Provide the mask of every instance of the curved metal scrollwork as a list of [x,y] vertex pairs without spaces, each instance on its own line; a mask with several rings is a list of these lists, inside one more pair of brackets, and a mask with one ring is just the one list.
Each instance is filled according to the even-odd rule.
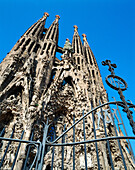
[[127,84],[121,77],[114,75],[108,75],[106,78],[106,83],[112,88],[116,90],[122,89],[121,90],[123,91],[127,89]]

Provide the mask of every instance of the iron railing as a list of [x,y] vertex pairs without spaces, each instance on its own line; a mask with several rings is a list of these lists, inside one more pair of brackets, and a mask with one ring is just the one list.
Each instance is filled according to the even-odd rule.
[[[24,162],[23,166],[23,170],[31,169],[33,168],[37,170],[42,170],[42,169],[44,162],[44,157],[46,156],[47,150],[46,148],[52,147],[52,158],[50,166],[52,170],[54,166],[55,154],[55,147],[60,147],[62,148],[61,163],[61,169],[64,169],[64,147],[67,146],[72,146],[73,148],[73,156],[72,154],[73,162],[73,170],[75,170],[75,155],[76,151],[75,150],[75,146],[83,144],[84,146],[85,170],[86,169],[87,170],[87,153],[86,144],[95,143],[95,149],[97,161],[98,169],[102,168],[101,167],[100,159],[99,154],[99,149],[97,143],[102,141],[106,142],[107,146],[107,151],[109,155],[109,159],[111,164],[111,168],[114,169],[114,163],[112,159],[112,154],[110,146],[110,140],[117,140],[119,149],[123,163],[124,168],[125,170],[127,169],[126,162],[124,156],[123,151],[121,147],[120,140],[124,140],[125,139],[129,141],[130,138],[130,140],[135,140],[135,136],[120,136],[119,137],[117,128],[115,124],[115,121],[113,113],[111,111],[111,106],[113,105],[120,106],[124,108],[125,107],[123,103],[124,102],[116,101],[112,101],[114,102],[109,102],[102,104],[93,109],[93,105],[91,101],[91,109],[88,113],[84,114],[85,111],[83,109],[82,116],[79,120],[75,121],[75,115],[73,115],[73,125],[66,129],[66,125],[67,124],[63,125],[63,131],[61,135],[60,136],[56,136],[55,130],[55,126],[54,125],[51,129],[52,133],[49,129],[53,123],[49,124],[49,119],[46,120],[46,123],[42,121],[42,122],[39,123],[43,125],[43,131],[42,133],[43,137],[42,141],[35,141],[33,140],[34,132],[34,128],[32,131],[31,135],[30,140],[23,140],[24,131],[22,131],[22,134],[20,139],[14,139],[13,136],[15,128],[15,125],[11,134],[10,138],[1,137],[4,135],[5,128],[4,127],[0,134],[2,136],[0,137],[1,143],[4,141],[8,141],[8,145],[7,145],[0,164],[0,169],[2,169],[5,158],[6,160],[6,155],[11,144],[11,142],[17,142],[19,143],[16,151],[13,163],[11,169],[13,170],[15,166],[19,151],[22,143],[26,143],[27,145],[26,149],[27,151]],[[108,122],[112,124],[112,128],[113,126],[115,132],[115,136],[108,136],[106,128],[106,121],[104,112],[103,108],[107,105],[109,108],[112,122]],[[104,131],[105,136],[101,138],[97,138],[97,131],[95,126],[96,112],[96,111],[100,109],[102,118],[102,123]],[[90,139],[86,138],[85,131],[85,118],[90,115],[92,116],[92,126],[94,135],[94,139]],[[76,142],[75,139],[76,134],[75,136],[76,125],[78,125],[82,120],[83,122],[83,130],[82,128],[84,140],[82,141]],[[36,153],[32,163],[29,166],[28,160],[30,157],[31,147],[33,147],[33,145],[36,149]],[[71,130],[73,130],[73,142],[65,142],[65,138],[68,133]],[[134,155],[133,150],[129,151],[133,148],[130,146],[128,151],[134,162]],[[130,107],[128,108],[134,108],[135,106],[135,105],[131,104],[132,103],[128,103],[126,104]],[[62,139],[62,143],[58,143],[59,139]],[[50,141],[48,138],[50,134],[51,132],[51,134]]]

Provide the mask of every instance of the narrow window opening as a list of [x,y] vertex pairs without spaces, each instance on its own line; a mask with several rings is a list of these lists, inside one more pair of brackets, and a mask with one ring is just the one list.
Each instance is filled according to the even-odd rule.
[[76,41],[77,53],[79,53],[79,49],[77,39],[76,37]]
[[91,77],[90,70],[88,70],[89,74],[90,78]]
[[45,43],[43,49],[43,51],[46,47],[47,43]]
[[32,39],[28,39],[25,44],[27,46],[31,40]]
[[54,80],[55,75],[57,70],[55,69],[53,69],[51,75],[51,80]]
[[30,52],[35,42],[36,41],[33,41],[28,49],[28,52]]
[[54,45],[52,49],[51,54],[52,55],[54,51],[55,45]]
[[86,48],[84,48],[84,54],[87,64],[88,62],[88,61],[86,53]]
[[95,77],[94,70],[92,70],[92,75],[94,79]]
[[27,45],[30,43],[31,39],[29,38],[24,45],[22,49],[22,51],[24,51]]
[[20,47],[22,45],[25,40],[25,39],[24,37],[19,45]]
[[35,29],[32,34],[33,36],[39,27],[40,25],[40,24],[35,28]]
[[78,70],[80,70],[80,66],[78,66]]
[[82,60],[82,66],[83,64],[83,58]]
[[75,64],[75,58],[74,56],[73,61]]
[[89,75],[91,77],[90,69],[89,71],[88,69]]
[[58,29],[57,31],[54,35],[54,36],[53,40],[56,41],[54,40],[58,41]]
[[41,48],[39,44],[36,44],[35,48],[34,48],[33,52],[37,53],[38,49]]
[[[55,130],[55,126],[51,125],[53,126],[50,126],[48,132],[49,140],[51,143],[54,139]],[[49,149],[50,151],[50,148]]]
[[93,65],[90,52],[88,49],[89,58],[90,60],[90,64]]
[[50,31],[46,33],[48,33],[46,40],[47,38],[48,40],[51,33],[52,28],[51,26],[50,30],[47,31]]
[[25,38],[23,38],[20,43],[14,51],[17,51],[21,45],[22,45],[25,40]]
[[79,65],[80,63],[80,58],[78,56],[77,61]]
[[52,41],[54,38],[54,36],[56,28],[54,28],[53,33],[51,37]]

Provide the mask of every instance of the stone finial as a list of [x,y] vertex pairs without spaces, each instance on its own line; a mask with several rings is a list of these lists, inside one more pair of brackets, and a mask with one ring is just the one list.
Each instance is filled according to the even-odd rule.
[[56,21],[59,21],[60,17],[59,15],[54,16],[56,17]]
[[71,41],[67,38],[66,37],[66,41],[70,41],[69,42]]
[[74,27],[75,28],[74,31],[77,32],[78,30],[78,28],[75,24]]
[[86,34],[82,34],[83,37],[83,41],[87,41]]
[[45,18],[49,17],[49,14],[46,12],[45,12],[43,17]]

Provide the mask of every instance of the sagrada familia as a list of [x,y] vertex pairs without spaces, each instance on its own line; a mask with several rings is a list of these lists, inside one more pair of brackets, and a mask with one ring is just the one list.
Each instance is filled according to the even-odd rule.
[[[49,14],[44,12],[44,16],[35,23],[24,33],[4,59],[0,65],[0,153],[0,169],[5,170],[11,169],[20,170],[36,169],[41,170],[45,170],[52,169],[57,170],[61,169],[74,170],[81,170],[85,169],[92,170],[98,169],[112,170],[110,169],[121,170],[126,169],[131,170],[135,169],[135,165],[132,156],[128,150],[128,144],[126,139],[122,140],[116,139],[116,141],[107,137],[121,136],[121,130],[116,128],[109,105],[103,105],[108,102],[107,95],[97,63],[92,51],[87,41],[86,35],[83,33],[83,44],[78,32],[78,27],[74,25],[74,33],[72,43],[67,38],[64,47],[58,46],[59,30],[59,21],[60,17],[58,14],[49,28],[45,28],[45,23]],[[61,60],[56,57],[56,52],[61,54]]]

